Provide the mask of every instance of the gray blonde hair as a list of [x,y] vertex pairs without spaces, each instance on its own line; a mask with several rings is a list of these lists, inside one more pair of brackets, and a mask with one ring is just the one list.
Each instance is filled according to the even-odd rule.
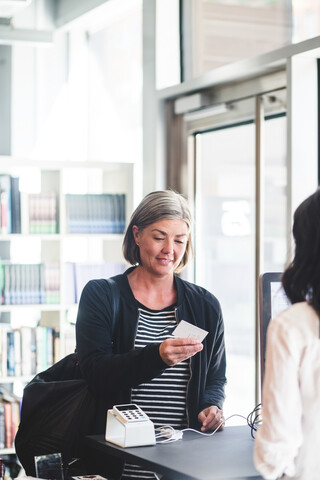
[[132,214],[129,224],[127,227],[123,243],[123,254],[125,259],[132,265],[141,263],[139,248],[135,242],[132,229],[133,225],[136,225],[140,231],[152,224],[159,221],[171,219],[182,220],[187,224],[189,234],[184,255],[180,263],[175,270],[177,273],[185,267],[193,254],[193,248],[191,235],[192,225],[192,216],[186,199],[180,194],[172,190],[158,190],[150,193],[146,195]]

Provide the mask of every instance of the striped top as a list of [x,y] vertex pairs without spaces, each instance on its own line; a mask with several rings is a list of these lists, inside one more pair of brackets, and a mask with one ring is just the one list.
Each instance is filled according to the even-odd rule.
[[[181,429],[187,427],[186,408],[186,395],[187,387],[190,376],[189,359],[174,366],[166,368],[160,375],[154,378],[148,383],[141,384],[137,387],[132,389],[131,402],[139,405],[142,409],[149,417],[156,427],[163,425],[170,425],[176,429]],[[177,325],[175,314],[174,307],[172,306],[160,311],[151,310],[140,304],[138,326],[135,341],[135,348],[142,348],[147,345],[153,343],[160,343],[167,339],[172,337],[172,332]],[[157,477],[151,472],[143,471],[137,466],[126,464],[122,478],[127,480],[140,479],[153,479]]]

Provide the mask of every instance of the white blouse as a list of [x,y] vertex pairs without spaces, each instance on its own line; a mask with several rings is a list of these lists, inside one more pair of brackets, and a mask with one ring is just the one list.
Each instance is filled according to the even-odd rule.
[[283,477],[298,480],[319,480],[320,476],[320,329],[319,318],[313,308],[304,302],[294,304],[271,321],[268,329],[265,372],[262,396],[262,411],[263,423],[256,435],[254,450],[254,462],[257,469],[265,479],[271,480]]

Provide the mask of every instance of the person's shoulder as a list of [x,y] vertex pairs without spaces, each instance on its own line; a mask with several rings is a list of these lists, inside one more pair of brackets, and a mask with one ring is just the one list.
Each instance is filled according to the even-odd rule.
[[275,330],[282,331],[286,335],[294,336],[297,335],[304,338],[315,335],[318,336],[319,328],[319,318],[313,307],[309,305],[306,301],[298,302],[290,306],[273,318],[270,323],[270,328]]
[[90,279],[84,286],[82,292],[82,296],[87,295],[98,295],[103,294],[106,292],[107,286],[107,280],[104,278],[101,278],[97,279]]
[[100,279],[91,279],[86,283],[85,288],[90,289],[96,289],[103,288],[105,287],[107,283],[107,279],[103,278],[98,278]]
[[293,325],[294,324],[300,325],[304,319],[317,319],[318,317],[315,311],[306,301],[301,301],[303,302],[298,302],[291,305],[286,308],[281,312],[274,318],[272,320],[273,323],[278,324],[285,325],[289,324]]

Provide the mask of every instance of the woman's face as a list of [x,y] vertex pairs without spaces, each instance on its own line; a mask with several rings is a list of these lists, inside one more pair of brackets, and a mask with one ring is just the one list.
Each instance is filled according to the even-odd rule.
[[137,226],[133,226],[133,235],[136,242],[139,247],[140,252],[141,264],[145,268],[151,273],[158,276],[172,274],[180,263],[184,255],[189,235],[188,226],[184,220],[169,219],[156,222],[140,231]]

